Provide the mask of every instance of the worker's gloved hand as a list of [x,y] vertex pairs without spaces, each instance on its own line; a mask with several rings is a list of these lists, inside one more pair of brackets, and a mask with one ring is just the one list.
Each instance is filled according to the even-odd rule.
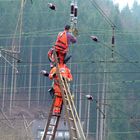
[[69,82],[72,80],[70,78],[62,77],[64,81],[65,79],[68,83]]
[[72,93],[71,97],[73,101],[74,99],[74,95]]
[[53,76],[54,79],[56,77],[56,73],[54,73]]
[[49,73],[45,70],[41,70],[40,73],[41,74],[48,77],[49,75]]

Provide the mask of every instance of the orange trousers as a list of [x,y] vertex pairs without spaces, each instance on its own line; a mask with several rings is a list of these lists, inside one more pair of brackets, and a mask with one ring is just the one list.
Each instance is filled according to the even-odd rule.
[[62,104],[63,102],[60,88],[58,85],[54,85],[54,89],[55,95],[56,96],[55,99],[53,112],[56,113],[61,113]]
[[63,64],[64,62],[64,58],[65,60],[66,53],[63,53],[58,51],[57,54],[58,59],[60,64]]
[[[65,60],[66,53],[62,52],[58,50],[56,50],[57,58],[58,56],[59,63],[62,63],[60,64],[64,63],[64,58]],[[48,52],[48,58],[50,62],[54,63],[55,61],[54,55],[53,52],[54,54],[54,49],[52,47]]]

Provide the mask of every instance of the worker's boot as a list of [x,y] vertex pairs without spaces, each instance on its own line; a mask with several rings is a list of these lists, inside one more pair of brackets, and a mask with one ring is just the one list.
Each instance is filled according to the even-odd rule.
[[68,55],[70,56],[66,56],[66,58],[64,60],[64,64],[65,64],[69,61],[72,56],[73,55]]
[[60,115],[61,111],[62,110],[58,107],[54,107],[53,112],[54,115]]
[[49,90],[48,88],[48,91],[53,99],[54,97],[54,90],[52,86]]

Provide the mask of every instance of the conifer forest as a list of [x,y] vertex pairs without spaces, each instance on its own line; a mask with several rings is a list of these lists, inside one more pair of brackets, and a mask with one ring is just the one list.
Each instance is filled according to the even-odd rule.
[[[135,1],[131,9],[127,4],[121,11],[118,4],[114,4],[112,0],[77,0],[77,4],[78,10],[76,27],[78,31],[77,40],[76,44],[70,44],[68,53],[72,56],[67,65],[70,69],[73,76],[73,80],[70,85],[70,89],[73,95],[73,99],[82,125],[83,130],[87,140],[140,140],[140,5]],[[55,43],[58,33],[64,30],[65,25],[71,25],[70,16],[70,8],[72,0],[0,0],[0,140],[41,140],[41,136],[43,132],[48,116],[49,109],[52,102],[52,98],[48,91],[52,84],[50,79],[41,75],[39,71],[43,70],[50,71],[50,63],[48,59],[48,51]],[[60,140],[68,140],[68,129],[65,125],[65,114],[63,110],[58,128],[59,134],[58,136]],[[52,3],[56,6],[55,10],[50,9],[48,3]],[[87,95],[93,96],[92,100],[87,99]]]

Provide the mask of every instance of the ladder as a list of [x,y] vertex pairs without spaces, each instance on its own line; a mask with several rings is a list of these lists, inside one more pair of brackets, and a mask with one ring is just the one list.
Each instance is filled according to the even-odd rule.
[[67,80],[64,78],[63,78],[64,94],[62,95],[63,99],[64,105],[65,110],[66,118],[68,124],[70,136],[70,140],[86,140],[83,130],[78,114],[75,106],[74,101],[72,97],[72,95],[69,88]]
[[[50,140],[54,140],[55,139],[55,135],[57,130],[58,125],[61,114],[54,114],[53,111],[55,101],[56,97],[57,96],[55,96],[52,103],[49,113],[48,119],[45,127],[43,135],[41,139],[42,140],[47,140],[45,139]],[[60,109],[61,111],[62,109],[62,105]]]
[[[59,71],[58,65],[58,61],[56,53],[54,51],[54,55],[56,62],[56,74],[57,74],[60,87],[63,101],[64,108],[65,112],[66,120],[68,124],[70,140],[86,140],[81,123],[75,106],[74,102],[72,98],[72,95],[70,91],[68,83],[66,78],[62,77],[62,76]],[[47,136],[49,136],[49,140],[54,140],[58,125],[60,117],[60,115],[54,115],[53,112],[53,105],[55,101],[55,99],[54,99],[50,110],[47,123],[42,137],[41,140],[46,140]],[[54,117],[55,117],[55,121],[56,122],[52,123],[51,122]],[[62,110],[62,107],[61,108]]]

